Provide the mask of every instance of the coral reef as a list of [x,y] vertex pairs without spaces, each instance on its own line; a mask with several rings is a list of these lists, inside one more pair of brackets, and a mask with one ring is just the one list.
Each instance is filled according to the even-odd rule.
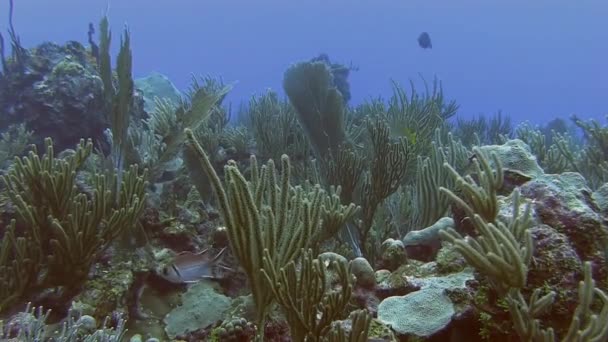
[[107,16],[99,24],[99,46],[94,40],[95,26],[89,25],[89,49],[74,41],[61,46],[47,42],[26,50],[10,23],[11,56],[2,58],[0,85],[0,339],[15,341],[317,341],[321,342],[489,340],[556,341],[608,341],[608,128],[595,121],[555,120],[542,127],[514,126],[506,114],[470,119],[455,117],[459,104],[445,98],[442,84],[436,79],[421,92],[393,81],[389,99],[374,98],[351,108],[348,77],[353,68],[331,62],[326,55],[290,65],[283,75],[284,97],[272,91],[252,96],[234,119],[225,100],[233,86],[216,77],[193,77],[190,88],[181,94],[166,76],[156,73],[133,81],[131,31],[123,30],[114,68],[111,62],[111,34]]
[[33,142],[41,146],[45,137],[52,136],[59,151],[71,147],[83,137],[101,139],[105,125],[103,94],[103,85],[95,64],[83,46],[77,42],[69,42],[62,46],[52,43],[45,43],[27,51],[27,57],[24,61],[24,72],[9,72],[0,79],[0,106],[3,110],[3,114],[0,118],[0,131],[4,131],[12,124],[24,124],[28,130],[33,131]]

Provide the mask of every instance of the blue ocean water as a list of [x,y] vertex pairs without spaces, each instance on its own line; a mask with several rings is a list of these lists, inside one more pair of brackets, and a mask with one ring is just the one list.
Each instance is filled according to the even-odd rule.
[[[559,116],[564,117],[576,114],[583,118],[602,119],[607,114],[608,78],[608,3],[604,0],[538,0],[483,1],[479,0],[439,1],[367,0],[312,0],[304,1],[282,0],[185,0],[163,1],[126,0],[108,2],[104,0],[15,0],[14,25],[25,47],[31,47],[43,41],[62,42],[76,40],[86,43],[88,22],[97,23],[107,7],[116,41],[124,24],[131,29],[135,77],[142,77],[154,70],[167,74],[180,89],[187,88],[192,74],[220,76],[228,83],[237,82],[228,99],[235,105],[270,87],[282,93],[281,84],[284,70],[292,63],[327,53],[333,61],[358,66],[359,70],[351,74],[352,104],[357,104],[371,97],[390,95],[390,79],[406,84],[411,78],[421,85],[421,77],[431,81],[435,75],[442,81],[446,95],[460,104],[459,116],[469,117],[483,113],[489,115],[501,110],[516,122],[526,120],[540,123]],[[421,49],[415,40],[422,31],[429,31],[434,49]],[[7,28],[8,0],[0,3],[0,28]]]

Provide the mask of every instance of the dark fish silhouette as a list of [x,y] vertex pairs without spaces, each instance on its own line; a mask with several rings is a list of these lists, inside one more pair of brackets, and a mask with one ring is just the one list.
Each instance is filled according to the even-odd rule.
[[429,48],[432,49],[432,45],[430,35],[426,32],[422,32],[418,38],[418,42],[419,46],[425,49]]

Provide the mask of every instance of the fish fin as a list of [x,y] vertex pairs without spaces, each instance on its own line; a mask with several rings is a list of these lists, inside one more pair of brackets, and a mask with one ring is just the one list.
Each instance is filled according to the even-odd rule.
[[213,275],[202,275],[201,274],[200,279],[216,279],[219,278]]
[[209,261],[211,264],[216,263],[220,261],[223,256],[224,252],[226,251],[227,247],[223,247],[214,258]]
[[234,269],[224,265],[218,264],[217,267],[223,270],[229,271],[232,272],[236,271]]
[[182,252],[174,256],[173,261],[173,263],[181,265],[184,263],[188,263],[188,264],[192,263],[209,262],[209,256],[205,255],[204,254],[209,250],[207,249],[204,250],[200,252],[194,253],[186,251],[187,252]]
[[195,253],[195,255],[202,255],[206,253],[209,249],[210,248],[207,248],[199,252]]
[[177,252],[174,256],[175,259],[175,257],[184,256],[188,256],[195,255],[198,253],[194,253],[189,251],[183,251],[178,253]]
[[199,280],[184,280],[183,283],[186,284],[194,284],[199,282]]
[[187,255],[195,256],[199,256],[204,254],[210,249],[208,248],[198,252],[184,251],[175,254],[175,257],[180,256],[189,256]]

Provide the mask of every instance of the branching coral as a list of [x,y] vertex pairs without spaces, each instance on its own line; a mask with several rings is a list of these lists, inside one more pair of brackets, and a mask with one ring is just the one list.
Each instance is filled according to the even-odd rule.
[[475,227],[480,235],[475,238],[468,237],[464,238],[452,228],[440,232],[441,238],[455,244],[456,250],[464,256],[468,263],[487,276],[493,287],[504,296],[512,288],[522,289],[526,284],[528,266],[532,258],[533,241],[528,229],[530,225],[530,208],[529,203],[521,214],[519,209],[520,203],[517,190],[513,197],[513,217],[508,223],[498,221],[494,223],[488,222],[474,211],[471,218]]
[[456,181],[456,188],[462,191],[462,198],[455,194],[452,190],[442,187],[439,190],[462,208],[471,220],[477,213],[484,221],[492,223],[495,222],[499,210],[496,196],[497,192],[502,186],[504,177],[503,172],[502,165],[497,157],[493,153],[492,158],[496,167],[496,174],[492,169],[488,160],[482,151],[478,148],[474,148],[474,172],[478,178],[477,182],[470,176],[462,177],[449,163],[444,163],[444,167],[452,174]]
[[429,156],[425,158],[418,156],[418,161],[416,165],[416,179],[414,183],[413,199],[414,203],[414,217],[412,226],[419,228],[428,227],[444,216],[449,208],[449,198],[436,191],[440,187],[454,190],[456,182],[453,176],[444,166],[444,164],[454,165],[454,168],[459,171],[463,169],[466,163],[468,151],[460,142],[455,140],[451,134],[448,134],[447,141],[445,145],[441,136],[441,130],[437,128]]
[[293,341],[301,342],[306,341],[321,341],[324,336],[328,335],[332,322],[342,318],[351,296],[352,290],[349,273],[345,262],[335,262],[335,267],[340,284],[339,290],[335,291],[328,289],[326,270],[321,261],[313,258],[312,250],[304,251],[300,255],[299,268],[293,260],[278,270],[272,261],[272,257],[269,251],[265,250],[263,274],[277,301],[281,306],[290,327],[291,337]]
[[6,131],[0,134],[0,166],[4,165],[6,161],[10,160],[12,157],[20,155],[24,152],[31,141],[32,132],[27,130],[24,123],[21,124],[9,126]]
[[432,87],[432,91],[429,91],[427,82],[423,80],[426,91],[422,94],[416,91],[413,82],[410,82],[410,92],[409,96],[404,88],[395,82],[392,83],[393,91],[393,95],[389,100],[387,109],[370,114],[375,115],[385,115],[391,129],[392,135],[396,137],[405,137],[412,142],[412,149],[415,155],[426,155],[434,136],[436,129],[443,127],[446,121],[457,113],[458,106],[455,101],[446,102],[440,80],[439,82],[435,77]]
[[358,310],[351,313],[352,323],[350,332],[347,334],[345,330],[341,325],[331,329],[327,335],[323,339],[324,342],[367,342],[372,320],[372,316],[365,310]]
[[119,176],[123,169],[127,144],[130,119],[130,113],[133,101],[134,85],[132,77],[132,52],[130,46],[130,34],[126,27],[122,37],[119,52],[116,60],[117,87],[114,86],[114,79],[112,70],[110,53],[111,39],[111,33],[107,16],[103,16],[99,26],[100,32],[99,59],[99,71],[104,87],[105,112],[109,123],[112,135],[112,151],[111,156],[113,159],[114,167],[118,169]]
[[0,33],[0,58],[2,66],[2,72],[0,72],[0,78],[11,71],[12,69],[22,73],[24,70],[25,60],[28,56],[28,52],[26,48],[24,48],[13,24],[13,18],[14,4],[13,0],[9,0],[8,21],[9,26],[8,31],[12,53],[12,63],[7,63],[5,55],[4,37]]
[[0,245],[0,313],[16,300],[22,296],[36,279],[40,268],[39,262],[42,258],[36,244],[30,239],[16,236],[16,223],[14,219],[6,229]]
[[351,202],[349,205],[342,205],[342,200],[340,195],[341,191],[341,187],[330,187],[330,191],[324,198],[324,202],[322,205],[322,227],[313,236],[310,245],[314,251],[318,252],[320,248],[321,243],[328,240],[337,235],[344,225],[356,216],[360,208]]
[[[225,167],[225,184],[223,185],[204,150],[196,140],[192,130],[186,130],[188,144],[198,158],[201,168],[208,176],[218,200],[220,210],[228,235],[232,251],[247,275],[250,283],[257,313],[259,334],[263,334],[265,319],[274,297],[272,291],[267,285],[261,270],[271,264],[277,270],[284,267],[297,258],[301,250],[310,246],[311,240],[320,229],[324,212],[327,195],[318,185],[309,190],[299,187],[293,187],[290,183],[290,166],[289,159],[285,154],[281,159],[281,170],[278,176],[272,160],[260,168],[255,157],[251,157],[251,180],[247,181],[234,162],[230,162]],[[338,206],[336,210],[345,211],[348,207]]]
[[[562,341],[604,341],[608,340],[608,294],[595,286],[595,282],[592,277],[592,267],[591,262],[586,262],[583,269],[584,279],[579,284],[578,294],[579,296],[579,304],[575,310],[574,315],[566,335]],[[599,312],[597,314],[592,308],[593,302],[595,296],[599,297],[601,303]],[[551,330],[548,330],[549,334],[552,334]]]
[[390,139],[388,126],[384,120],[380,118],[373,118],[368,123],[368,129],[372,140],[373,158],[370,165],[370,170],[364,181],[361,197],[362,216],[361,221],[357,226],[359,234],[359,243],[364,255],[371,257],[369,245],[375,243],[369,240],[375,214],[378,207],[384,200],[398,189],[403,179],[407,172],[412,156],[410,149],[410,144],[407,139],[401,138],[395,142]]
[[[46,325],[50,312],[42,307],[33,308],[29,302],[24,311],[18,315],[22,315],[22,321],[19,326],[14,326],[8,325],[5,331],[0,320],[0,340],[5,341],[10,341],[14,340],[22,342],[37,342],[49,340],[57,342],[72,342],[76,341],[87,342],[120,342],[125,338],[126,328],[125,330],[126,322],[123,318],[119,317],[115,327],[109,327],[110,320],[108,316],[101,327],[98,330],[94,318],[87,316],[76,310],[70,310],[65,322],[61,325],[61,329],[50,332],[51,326]],[[15,332],[15,336],[11,336],[11,332]],[[48,339],[51,334],[52,338]]]
[[[9,304],[8,298],[15,298],[33,290],[61,286],[65,287],[68,293],[82,284],[97,256],[117,237],[135,225],[144,207],[145,170],[141,176],[136,165],[124,173],[120,182],[116,173],[111,178],[95,174],[93,188],[89,193],[79,191],[76,179],[77,170],[91,153],[92,141],[82,141],[72,155],[64,159],[55,158],[51,139],[46,139],[46,154],[40,157],[35,149],[22,159],[16,158],[13,167],[2,178],[10,198],[18,212],[18,223],[26,227],[23,236],[17,236],[14,228],[10,228],[2,243],[11,248],[3,249],[0,259],[0,280],[12,290],[2,292],[4,305]],[[119,193],[115,191],[121,182]]]
[[343,148],[325,164],[325,181],[331,185],[340,184],[341,192],[340,196],[345,203],[351,202],[354,198],[356,191],[360,184],[365,168],[365,157],[352,150],[347,148]]
[[353,112],[346,111],[338,98],[340,94],[332,85],[330,72],[323,63],[304,62],[293,65],[285,73],[284,88],[313,147],[321,170],[323,185],[328,186],[341,186],[343,203],[356,202],[362,207],[360,224],[358,223],[358,246],[352,246],[356,250],[360,248],[368,257],[373,257],[372,247],[379,241],[371,241],[373,236],[383,234],[372,234],[376,209],[405,182],[406,176],[415,170],[416,155],[428,153],[436,129],[445,128],[446,120],[455,114],[458,107],[455,102],[445,101],[440,82],[435,80],[431,91],[427,88],[424,94],[417,93],[412,85],[409,96],[399,84],[393,83],[393,95],[386,106],[381,100],[374,100],[359,107]]
[[285,72],[283,86],[286,93],[297,112],[299,121],[306,133],[318,159],[323,160],[328,160],[328,155],[336,155],[340,148],[346,141],[344,113],[344,105],[341,94],[333,84],[331,71],[325,62],[301,62],[292,66]]
[[440,232],[440,237],[455,244],[457,250],[464,256],[468,263],[487,275],[494,288],[504,295],[511,288],[522,288],[526,285],[527,269],[532,257],[532,239],[528,230],[531,221],[529,203],[521,216],[519,209],[520,205],[519,192],[515,191],[513,197],[513,216],[509,222],[501,222],[497,218],[499,208],[496,191],[502,186],[503,177],[501,164],[496,155],[492,155],[497,170],[495,175],[491,168],[489,162],[479,148],[473,148],[476,158],[475,165],[478,182],[469,176],[464,178],[446,162],[445,167],[452,173],[456,180],[457,186],[462,192],[459,197],[451,190],[441,187],[440,191],[464,210],[480,235],[476,238],[464,238],[452,228]]
[[157,179],[162,174],[167,163],[173,160],[179,153],[186,138],[184,129],[198,130],[202,126],[207,124],[213,114],[217,104],[230,90],[231,86],[224,86],[216,90],[214,87],[200,84],[194,79],[189,95],[177,105],[166,100],[157,99],[155,108],[145,123],[145,129],[140,131],[131,130],[131,141],[135,148],[136,155],[131,157],[131,161],[144,165],[150,170],[151,179]]
[[608,180],[608,127],[600,125],[597,121],[593,120],[585,122],[575,117],[571,118],[577,126],[581,128],[586,139],[587,144],[583,147],[578,155],[574,155],[572,151],[567,149],[567,146],[560,146],[560,151],[563,151],[566,157],[576,171],[584,175],[592,188],[597,188]]
[[[467,262],[486,277],[494,290],[507,301],[514,328],[522,341],[556,341],[553,328],[542,328],[539,316],[549,309],[556,295],[553,290],[543,295],[541,289],[535,289],[527,303],[521,292],[527,286],[527,275],[533,254],[533,240],[529,230],[531,225],[531,204],[527,203],[523,212],[519,210],[521,204],[518,189],[512,195],[513,206],[511,219],[503,222],[488,214],[493,212],[494,203],[488,207],[477,204],[470,207],[460,198],[452,192],[442,189],[454,201],[465,208],[479,234],[477,237],[463,237],[453,229],[439,232],[441,238],[454,244],[457,251],[461,253]],[[608,294],[596,287],[591,274],[591,263],[587,262],[584,267],[584,279],[579,286],[579,303],[569,327],[562,341],[605,341],[608,337]],[[485,171],[485,175],[482,187],[476,186],[470,178],[467,187],[470,195],[487,202],[497,203],[496,193],[490,189],[497,184],[485,158],[481,155],[477,155]],[[598,314],[592,310],[593,295],[599,296],[601,307]],[[486,219],[478,213],[485,213]]]
[[241,126],[231,127],[227,127],[224,131],[221,141],[223,145],[227,146],[228,149],[232,151],[232,153],[238,156],[245,156],[249,154],[249,150],[251,145],[251,136],[249,132],[245,126]]
[[287,154],[293,159],[308,159],[310,147],[306,135],[299,124],[296,112],[292,105],[288,101],[280,100],[276,92],[269,91],[264,94],[250,99],[248,109],[248,119],[256,145],[257,152],[260,157],[268,158],[278,160],[282,154]]
[[546,173],[559,173],[567,171],[577,172],[584,176],[591,188],[596,189],[608,180],[608,128],[594,120],[584,121],[573,115],[572,119],[575,125],[582,130],[584,141],[580,141],[579,137],[571,132],[558,120],[556,125],[560,130],[553,130],[549,133],[534,129],[526,124],[521,125],[517,131],[518,137],[528,144]]
[[502,112],[500,111],[489,118],[483,115],[470,119],[458,118],[455,130],[455,136],[457,137],[468,147],[475,145],[490,144],[502,144],[513,135],[513,127],[509,116],[503,116]]
[[[580,281],[578,291],[579,303],[575,310],[571,321],[561,341],[565,342],[586,341],[606,341],[608,337],[608,295],[602,290],[595,286],[595,282],[592,277],[592,267],[591,262],[586,262],[583,269],[584,279]],[[514,324],[514,328],[522,341],[544,341],[549,342],[558,341],[553,327],[543,328],[542,323],[538,317],[547,311],[553,303],[556,295],[553,291],[541,296],[541,289],[534,289],[528,304],[519,290],[511,289],[506,299]],[[593,310],[594,296],[600,300],[599,311]]]
[[[567,140],[569,138],[567,135],[553,131],[548,135],[540,130],[533,128],[528,124],[524,123],[519,126],[516,131],[516,137],[526,143],[530,148],[532,153],[537,159],[540,165],[546,173],[561,173],[572,169],[565,154],[560,151],[560,147],[563,148],[570,145]],[[569,146],[567,149],[570,150]]]

